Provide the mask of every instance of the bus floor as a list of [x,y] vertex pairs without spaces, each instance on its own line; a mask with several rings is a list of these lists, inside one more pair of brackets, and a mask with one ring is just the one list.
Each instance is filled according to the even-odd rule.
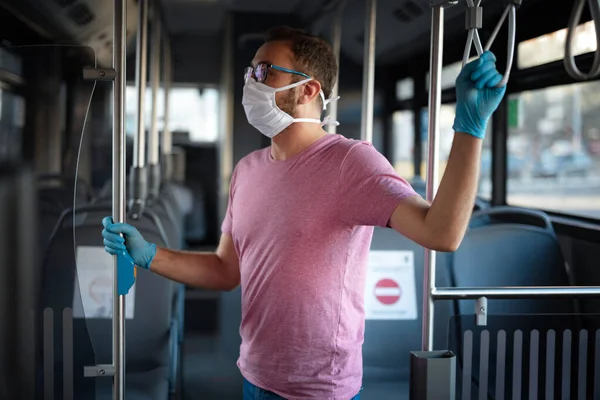
[[[223,357],[217,350],[218,337],[205,333],[190,332],[185,335],[183,376],[184,396],[183,400],[241,400],[243,379],[238,368],[230,358]],[[409,382],[379,382],[366,379],[361,394],[361,400],[407,400],[409,396]]]

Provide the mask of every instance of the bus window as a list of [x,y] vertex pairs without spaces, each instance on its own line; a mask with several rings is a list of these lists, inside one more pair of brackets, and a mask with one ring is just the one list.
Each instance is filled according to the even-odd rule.
[[22,73],[22,63],[21,58],[17,55],[5,49],[0,48],[0,69],[8,71],[12,73],[20,76]]
[[600,105],[600,82],[596,81],[552,87],[524,92],[510,96],[508,118],[509,129],[508,152],[509,173],[507,188],[507,201],[512,205],[545,209],[551,211],[600,219],[600,115],[597,110]]
[[409,77],[401,80],[397,82],[396,87],[396,99],[399,101],[412,99],[414,95],[414,79]]
[[[394,168],[400,176],[410,181],[415,178],[413,157],[414,149],[414,113],[408,109],[393,113],[393,146]],[[455,104],[442,104],[440,111],[440,139],[439,165],[440,171],[437,183],[441,182],[447,163],[454,135],[452,127],[455,115]],[[478,191],[478,196],[487,200],[491,200],[492,187],[491,176],[491,139],[492,131],[490,122],[487,127],[487,132],[483,144],[480,175]],[[427,166],[426,162],[428,158],[427,150],[428,142],[427,138],[428,112],[424,107],[421,111],[421,130],[420,135],[422,143],[422,149],[421,179],[425,180]]]
[[[449,89],[455,87],[456,80],[462,70],[462,60],[445,66],[442,69],[440,85],[442,91],[443,90]],[[430,78],[429,72],[427,72],[425,79],[425,86],[427,91],[429,90]],[[477,58],[476,56],[471,56],[468,60],[469,63]]]
[[[202,88],[189,86],[185,87],[172,87],[169,96],[169,127],[172,132],[181,132],[187,135],[187,141],[194,142],[215,143],[218,138],[219,104],[219,94],[217,88],[206,87]],[[135,86],[126,86],[126,129],[127,135],[132,137],[135,133],[137,105],[137,91]],[[163,129],[164,115],[164,100],[163,89],[159,87],[157,101],[157,122],[159,131]],[[151,89],[147,89],[144,102],[145,114],[145,128],[150,129],[151,113]]]
[[24,124],[25,109],[25,103],[22,97],[7,90],[0,89],[0,161],[15,161],[20,160],[22,152],[22,132]]
[[395,111],[392,117],[393,122],[393,149],[392,153],[393,157],[393,165],[397,173],[402,177],[410,181],[414,176],[414,165],[413,161],[414,143],[414,113],[409,110]]
[[[550,33],[519,43],[518,48],[518,58],[517,63],[519,69],[525,69],[564,59],[567,33],[567,28]],[[590,21],[578,26],[575,31],[573,53],[574,56],[585,54],[596,50],[596,40],[594,22]]]

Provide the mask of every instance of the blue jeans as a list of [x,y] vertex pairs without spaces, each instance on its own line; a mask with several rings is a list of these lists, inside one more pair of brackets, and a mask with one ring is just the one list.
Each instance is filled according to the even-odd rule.
[[[243,400],[285,400],[284,398],[272,392],[265,390],[254,385],[245,379],[244,378],[243,389]],[[360,393],[356,395],[356,396],[348,400],[360,400]]]

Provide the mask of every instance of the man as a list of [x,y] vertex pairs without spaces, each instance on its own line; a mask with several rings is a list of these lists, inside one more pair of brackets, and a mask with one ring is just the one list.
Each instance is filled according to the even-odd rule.
[[135,228],[126,224],[113,224],[110,218],[105,218],[103,235],[106,251],[112,254],[128,251],[138,266],[185,284],[213,290],[231,290],[242,284],[241,348],[238,365],[244,378],[244,399],[358,399],[362,377],[361,347],[364,329],[364,290],[367,260],[374,226],[388,226],[425,247],[440,251],[453,251],[459,246],[467,227],[476,193],[482,144],[487,122],[504,95],[505,88],[495,88],[502,78],[496,69],[494,55],[488,52],[466,66],[457,79],[457,107],[454,128],[456,133],[445,173],[434,201],[430,204],[416,194],[409,184],[397,175],[388,161],[368,143],[325,133],[320,116],[335,83],[337,67],[335,57],[329,45],[320,39],[290,28],[278,28],[270,32],[246,72],[243,103],[250,124],[271,139],[271,146],[251,153],[238,163],[232,176],[227,214],[223,223],[220,243],[215,253],[175,252],[147,243]]

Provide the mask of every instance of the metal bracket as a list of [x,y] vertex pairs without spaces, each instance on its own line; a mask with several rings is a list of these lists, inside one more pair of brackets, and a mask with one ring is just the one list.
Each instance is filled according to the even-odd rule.
[[465,14],[465,30],[477,29],[481,29],[483,26],[483,7],[468,7]]
[[430,4],[432,8],[438,7],[447,8],[458,4],[460,0],[430,0]]
[[507,3],[507,5],[514,5],[517,10],[522,4],[522,0],[508,0]]
[[486,326],[487,324],[487,298],[485,297],[481,297],[476,300],[475,312],[476,316],[476,325],[479,326]]
[[108,81],[114,81],[117,75],[116,71],[111,68],[83,68],[83,80]]
[[84,377],[109,377],[115,375],[116,369],[114,365],[98,365],[94,366],[84,366]]

